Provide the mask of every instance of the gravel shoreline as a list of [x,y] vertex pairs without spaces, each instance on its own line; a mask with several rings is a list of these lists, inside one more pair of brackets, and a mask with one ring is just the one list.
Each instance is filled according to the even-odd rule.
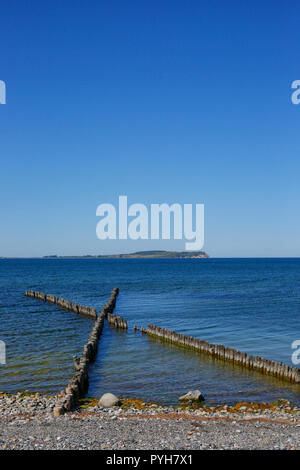
[[300,450],[300,409],[293,407],[287,400],[272,405],[260,404],[241,404],[234,406],[208,406],[198,409],[165,407],[152,404],[146,404],[136,400],[125,400],[122,407],[104,408],[97,405],[95,400],[82,402],[82,407],[55,418],[52,411],[60,398],[36,394],[18,394],[14,395],[0,395],[0,449],[32,450],[65,449],[145,450],[186,450],[209,449],[257,449]]

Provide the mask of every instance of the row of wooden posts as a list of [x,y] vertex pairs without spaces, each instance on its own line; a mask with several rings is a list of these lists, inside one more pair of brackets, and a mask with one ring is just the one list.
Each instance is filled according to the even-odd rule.
[[25,293],[25,295],[32,298],[36,298],[43,301],[53,304],[55,304],[60,307],[69,311],[71,311],[77,314],[83,315],[91,318],[95,320],[97,318],[97,314],[96,309],[89,307],[81,305],[75,302],[71,302],[58,296],[57,298],[51,294],[46,294],[42,292],[38,292],[27,290]]
[[224,346],[220,344],[215,345],[199,339],[179,333],[153,325],[149,325],[146,331],[149,336],[159,337],[169,342],[180,345],[192,350],[207,354],[215,358],[235,364],[248,369],[254,370],[266,375],[270,375],[289,382],[300,384],[300,368],[289,366],[285,364],[266,359],[259,356],[252,356],[238,350]]
[[87,393],[89,385],[88,370],[89,364],[95,361],[98,349],[98,344],[104,324],[104,319],[116,305],[116,299],[119,292],[119,288],[114,288],[108,302],[101,310],[96,320],[89,336],[88,341],[84,346],[81,358],[74,356],[74,364],[75,372],[65,390],[65,395],[62,400],[54,409],[54,415],[59,416],[72,409],[80,397],[84,396]]
[[[66,388],[61,395],[58,402],[53,411],[55,416],[59,416],[72,409],[80,397],[84,396],[88,392],[89,383],[88,370],[89,364],[95,361],[98,349],[98,344],[102,331],[104,325],[104,321],[109,315],[113,315],[113,311],[115,307],[119,290],[117,287],[112,290],[110,298],[97,316],[96,310],[84,306],[85,312],[93,312],[92,315],[87,314],[87,316],[91,316],[95,321],[87,342],[84,346],[81,358],[74,356],[74,367],[75,371]],[[25,295],[34,298],[49,302],[77,313],[81,313],[81,311],[75,311],[72,306],[79,305],[60,298],[55,299],[53,295],[30,291],[26,291]]]

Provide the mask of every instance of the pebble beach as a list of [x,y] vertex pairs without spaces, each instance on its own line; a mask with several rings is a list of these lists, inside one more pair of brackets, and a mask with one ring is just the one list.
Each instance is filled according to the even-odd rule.
[[53,416],[53,410],[60,397],[39,394],[19,393],[14,395],[0,394],[0,450],[135,450],[198,450],[237,449],[292,450],[300,450],[300,410],[287,401],[282,401],[275,404],[268,404],[241,403],[234,406],[206,406],[198,408],[180,407],[169,407],[144,403],[138,400],[122,400],[122,405],[109,408],[104,408],[98,405],[97,400],[82,400],[80,406],[62,416]]

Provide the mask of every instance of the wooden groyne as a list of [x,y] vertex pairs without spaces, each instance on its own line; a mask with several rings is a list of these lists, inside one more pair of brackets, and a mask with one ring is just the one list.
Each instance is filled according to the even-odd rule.
[[220,344],[215,345],[199,339],[153,325],[148,325],[148,329],[146,331],[149,336],[159,337],[166,341],[183,346],[189,349],[212,356],[213,357],[245,368],[259,372],[265,375],[270,375],[282,380],[298,384],[300,383],[300,369],[296,367],[292,367],[285,364],[266,359],[259,356],[252,356],[238,350],[224,346]]
[[126,319],[112,313],[108,313],[107,317],[109,325],[117,329],[121,329],[126,330],[128,329],[127,321]]
[[116,303],[116,299],[118,295],[119,291],[119,288],[115,287],[117,288],[114,288],[111,294],[111,296],[108,302],[103,306],[103,310],[105,317],[106,318],[107,318],[109,313],[113,313]]
[[83,315],[96,320],[97,316],[96,309],[89,307],[80,305],[80,304],[58,297],[57,298],[51,294],[46,294],[42,292],[37,292],[29,290],[25,291],[25,296],[38,299],[48,303],[55,304],[61,308],[66,310],[71,311],[77,314]]
[[62,394],[63,396],[59,403],[53,410],[55,416],[59,416],[72,409],[80,397],[87,393],[89,385],[88,370],[89,364],[95,361],[98,349],[98,344],[104,324],[105,319],[109,316],[118,317],[112,314],[116,304],[116,299],[119,292],[119,288],[114,288],[108,301],[101,310],[97,317],[96,309],[84,306],[78,304],[50,294],[28,290],[25,293],[26,296],[54,304],[62,308],[73,312],[77,314],[82,314],[95,320],[94,325],[89,336],[88,341],[84,346],[81,358],[74,356],[74,366],[75,372]]
[[[59,416],[72,409],[80,397],[87,393],[89,385],[88,368],[90,363],[95,361],[98,349],[98,344],[104,324],[105,316],[105,310],[103,307],[96,320],[89,336],[88,341],[84,346],[81,358],[74,356],[74,365],[75,371],[65,390],[62,400],[54,409],[54,415]],[[119,291],[116,287],[112,292],[108,303],[112,302],[115,307],[116,299]]]

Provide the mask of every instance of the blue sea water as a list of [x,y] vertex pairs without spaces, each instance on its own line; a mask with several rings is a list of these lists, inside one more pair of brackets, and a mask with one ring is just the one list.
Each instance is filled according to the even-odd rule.
[[128,320],[129,329],[127,333],[114,330],[106,325],[100,341],[97,360],[89,369],[90,383],[89,396],[99,397],[105,391],[165,403],[177,403],[178,396],[188,390],[199,388],[209,401],[218,403],[256,400],[265,402],[287,397],[300,406],[300,387],[281,382],[276,379],[220,363],[198,354],[147,337],[133,331],[133,325],[146,327],[150,323],[204,339],[213,343],[221,343],[249,353],[291,364],[292,342],[300,338],[300,259],[46,259],[1,259],[0,264],[0,340],[5,341],[7,349],[7,365],[0,365],[0,391],[30,390],[54,393],[64,388],[72,373],[72,355],[81,353],[92,326],[91,321],[38,300],[24,297],[25,289],[38,290],[100,309],[109,296],[113,287],[118,286],[120,291],[115,312]]

